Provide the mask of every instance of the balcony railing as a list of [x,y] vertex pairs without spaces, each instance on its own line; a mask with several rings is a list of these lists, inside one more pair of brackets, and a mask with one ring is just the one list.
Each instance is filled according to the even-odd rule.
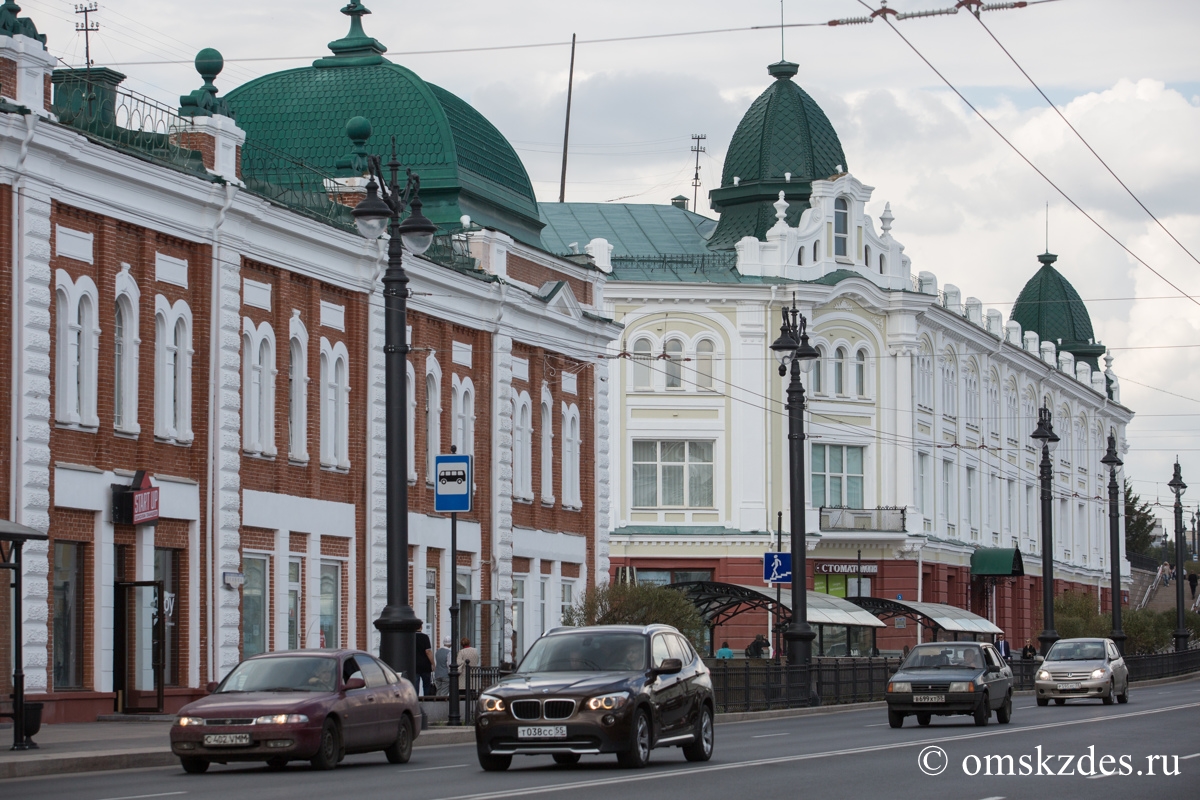
[[844,507],[831,507],[821,506],[820,511],[820,527],[822,531],[906,532],[906,509],[890,507],[859,509]]

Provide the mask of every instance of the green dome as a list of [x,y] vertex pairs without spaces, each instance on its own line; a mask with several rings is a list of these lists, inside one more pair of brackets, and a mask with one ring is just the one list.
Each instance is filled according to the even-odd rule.
[[790,79],[797,74],[798,64],[782,61],[767,67],[775,82],[756,99],[744,116],[732,137],[723,168],[721,188],[709,192],[712,205],[722,216],[709,246],[716,249],[730,249],[744,236],[754,236],[761,239],[776,220],[773,205],[782,190],[789,205],[787,223],[794,226],[808,205],[812,181],[827,178],[847,169],[845,156],[838,136],[821,108],[802,88]]
[[330,173],[354,147],[347,136],[347,122],[355,117],[365,117],[374,131],[366,149],[388,161],[391,137],[395,137],[399,161],[420,175],[424,213],[441,227],[456,227],[462,214],[469,215],[473,222],[505,231],[518,240],[538,246],[542,227],[531,182],[523,164],[504,136],[486,119],[462,99],[382,57],[383,46],[362,34],[360,17],[367,9],[353,4],[342,10],[352,16],[351,35],[329,44],[335,55],[316,61],[313,66],[270,74],[232,90],[225,98],[247,136],[248,145],[264,145]]
[[1055,342],[1059,350],[1072,353],[1078,361],[1085,361],[1098,370],[1098,357],[1105,353],[1106,347],[1095,342],[1090,316],[1078,293],[1067,279],[1052,266],[1058,257],[1048,252],[1037,257],[1043,265],[1021,291],[1011,313],[1011,319],[1019,323],[1024,331],[1036,332],[1041,340]]

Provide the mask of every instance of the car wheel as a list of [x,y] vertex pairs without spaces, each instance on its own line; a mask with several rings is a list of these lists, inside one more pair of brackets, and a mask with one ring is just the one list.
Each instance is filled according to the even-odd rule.
[[274,757],[267,759],[266,764],[269,769],[275,771],[281,770],[285,768],[288,762],[288,759],[281,757]]
[[486,753],[481,749],[477,749],[477,755],[480,766],[484,771],[493,772],[504,771],[508,769],[511,764],[512,759],[512,755],[498,755]]
[[400,726],[396,740],[384,751],[388,761],[393,764],[405,764],[410,760],[413,746],[413,722],[410,716],[406,713],[401,716]]
[[928,712],[918,712],[916,716],[918,724],[921,726],[927,726],[931,724],[932,714]]
[[888,721],[891,728],[902,728],[905,714],[900,712],[891,710],[889,708],[888,715]]
[[643,768],[649,762],[651,746],[651,730],[650,721],[646,711],[642,709],[635,712],[635,718],[633,726],[633,736],[628,750],[617,754],[618,761],[621,766],[627,768]]
[[1065,698],[1055,698],[1054,701],[1056,705],[1061,706],[1065,704],[1066,700]]
[[575,765],[580,761],[581,755],[574,753],[557,753],[552,756],[555,763],[562,765]]
[[708,761],[712,756],[714,745],[714,734],[712,714],[709,705],[702,705],[700,716],[696,728],[694,741],[682,748],[686,759],[691,762],[701,762]]
[[1102,701],[1104,705],[1110,705],[1114,703],[1116,694],[1115,681],[1110,679],[1110,682],[1107,693],[1103,696]]
[[987,725],[989,721],[991,713],[988,696],[985,692],[979,705],[973,714],[974,724],[978,727],[983,727]]
[[1116,697],[1119,704],[1123,704],[1128,703],[1129,699],[1129,684],[1127,679],[1124,687],[1124,691]]
[[997,721],[1001,724],[1009,724],[1012,714],[1012,696],[1010,692],[1006,697],[1002,705],[997,710]]
[[310,760],[311,767],[316,770],[330,770],[334,768],[340,759],[340,737],[336,722],[331,719],[326,719],[321,734],[317,752]]
[[185,772],[189,774],[203,774],[208,770],[210,763],[208,760],[196,757],[180,757],[181,765]]

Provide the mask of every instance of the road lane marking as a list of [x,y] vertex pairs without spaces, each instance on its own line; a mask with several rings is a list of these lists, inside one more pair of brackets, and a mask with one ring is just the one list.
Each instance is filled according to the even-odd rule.
[[1001,796],[997,796],[993,797],[983,798],[983,800],[1005,800],[1005,797]]
[[455,765],[450,765],[412,769],[405,769],[403,770],[405,774],[419,772],[441,770],[467,767],[467,764],[453,764]]
[[1031,705],[1033,706],[1028,706],[1018,707],[1018,710],[1022,710],[1031,709],[1036,707],[1036,705]]
[[187,794],[187,791],[178,791],[174,792],[170,792],[132,796],[128,796],[113,798],[105,798],[102,800],[142,800],[146,798],[155,798],[171,796],[175,796]]
[[685,772],[675,769],[647,774],[527,787],[503,791],[454,796],[446,800],[498,800],[551,793],[642,782],[667,778],[678,779],[681,774],[690,776],[700,774],[738,769],[779,765],[849,755],[857,755],[950,742],[957,743],[967,740],[1014,734],[1023,735],[1031,731],[1043,730],[1172,712],[1200,707],[1200,702],[1078,720],[1071,720],[969,734],[958,734],[911,741],[727,763],[689,769]]
[[876,724],[872,724],[864,726],[865,727],[880,727],[885,725],[889,725],[891,723],[874,723]]
[[1179,757],[1179,760],[1188,760],[1194,758],[1200,757],[1200,753],[1197,753],[1186,756]]
[[769,738],[781,736],[786,736],[791,734],[788,732],[766,734],[751,736],[755,739],[762,738]]

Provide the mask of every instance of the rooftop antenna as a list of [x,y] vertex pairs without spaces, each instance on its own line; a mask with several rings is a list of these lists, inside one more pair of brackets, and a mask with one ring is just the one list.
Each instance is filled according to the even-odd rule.
[[567,167],[570,115],[571,110],[573,83],[573,76],[576,42],[576,34],[572,33],[572,37],[566,112],[566,119],[564,133],[564,139],[559,201],[561,203],[565,202],[565,187]]
[[1046,231],[1045,235],[1046,243],[1046,247],[1045,252],[1049,253],[1048,242],[1048,231],[1049,225],[1048,206],[1048,202],[1047,200],[1045,211],[1045,225]]
[[780,13],[781,23],[780,27],[781,35],[781,61],[786,60],[785,56],[784,35],[785,31],[784,24],[784,0],[780,0]]
[[694,189],[693,206],[693,211],[698,212],[698,189],[700,185],[699,171],[700,169],[699,158],[700,154],[706,152],[705,146],[700,145],[702,141],[706,140],[706,135],[702,134],[693,134],[691,137],[694,143],[690,150],[696,154],[695,171],[692,185]]
[[93,63],[90,57],[90,33],[98,31],[100,26],[97,22],[90,21],[89,15],[98,11],[98,6],[96,2],[92,2],[85,4],[75,4],[75,13],[84,15],[84,23],[76,23],[75,28],[77,32],[82,32],[85,37],[85,65],[89,70]]

